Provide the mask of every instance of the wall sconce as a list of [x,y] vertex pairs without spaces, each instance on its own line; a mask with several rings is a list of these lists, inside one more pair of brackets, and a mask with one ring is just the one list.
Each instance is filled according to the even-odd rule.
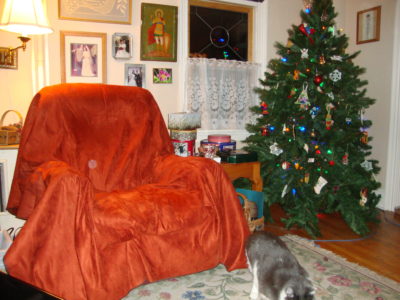
[[18,65],[17,59],[18,57],[18,49],[22,48],[24,52],[26,48],[26,44],[30,39],[27,35],[42,34],[47,34],[53,32],[49,25],[47,17],[42,4],[42,0],[6,0],[2,12],[0,23],[0,29],[3,30],[18,33],[20,34],[19,38],[23,45],[13,48],[0,47],[0,68],[17,69]]

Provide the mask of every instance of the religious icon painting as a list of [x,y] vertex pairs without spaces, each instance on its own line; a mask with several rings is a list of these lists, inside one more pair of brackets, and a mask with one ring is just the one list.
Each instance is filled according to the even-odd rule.
[[178,7],[174,6],[154,4],[142,3],[141,18],[142,22],[141,29],[141,36],[140,59],[142,60],[155,61],[177,61],[177,19]]

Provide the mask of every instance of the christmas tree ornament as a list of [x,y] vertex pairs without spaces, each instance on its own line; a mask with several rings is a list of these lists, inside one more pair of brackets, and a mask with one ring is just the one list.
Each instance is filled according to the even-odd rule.
[[261,130],[261,135],[264,136],[268,136],[269,134],[268,129],[266,127],[262,127]]
[[316,85],[320,85],[323,81],[323,76],[321,75],[316,75],[313,80],[313,81]]
[[335,164],[336,163],[332,160],[331,160],[328,162],[330,166],[334,166]]
[[326,22],[328,19],[328,15],[325,9],[322,14],[320,19],[322,22]]
[[303,59],[307,59],[309,58],[308,49],[304,48],[299,50],[301,51],[301,58]]
[[343,155],[342,160],[342,164],[344,165],[348,165],[349,161],[348,158],[349,160],[349,156],[347,152]]
[[340,80],[341,80],[342,76],[342,73],[338,70],[336,69],[329,74],[329,78],[334,82],[336,82]]
[[283,189],[281,194],[281,198],[283,198],[287,193],[288,185],[286,184]]
[[310,73],[311,71],[311,69],[310,68],[306,68],[306,73]]
[[268,105],[263,101],[262,100],[260,107],[263,115],[266,115],[270,113],[267,111]]
[[368,197],[368,190],[367,188],[363,188],[362,190],[361,188],[360,195],[361,199],[360,200],[360,204],[361,206],[365,206],[365,204],[366,204],[368,200],[367,195]]
[[314,190],[316,194],[320,194],[321,190],[328,182],[326,179],[321,176],[318,179],[318,180],[315,186],[314,185]]
[[337,61],[341,62],[342,61],[342,57],[338,55],[335,55],[331,57],[332,62],[333,61]]
[[316,138],[316,134],[314,129],[313,128],[310,134],[310,136],[314,138],[315,136]]
[[309,148],[308,144],[305,143],[303,147],[304,150],[308,153],[309,152]]
[[312,35],[315,33],[315,29],[309,26],[305,23],[302,23],[298,28],[304,35],[308,37],[311,44],[314,44],[314,42],[311,36]]
[[306,83],[304,84],[303,85],[303,89],[296,101],[295,104],[299,104],[300,105],[300,109],[305,110],[307,110],[309,105],[310,105],[307,89],[308,89],[308,84]]
[[352,119],[350,117],[346,117],[345,120],[345,121],[347,125],[351,125],[352,123]]
[[286,45],[287,48],[291,48],[294,44],[293,43],[289,38]]
[[326,60],[325,62],[325,58],[322,54],[319,58],[319,64],[323,65],[324,63],[325,65]]
[[368,161],[366,160],[360,164],[362,168],[363,167],[366,171],[370,171],[373,170],[373,166],[371,161]]
[[298,70],[294,70],[293,80],[294,78],[294,80],[298,80],[300,75],[300,71]]
[[308,173],[305,173],[304,180],[304,181],[307,185],[309,183],[310,173],[306,172]]
[[330,92],[326,94],[330,99],[334,100],[334,96],[333,92]]
[[312,1],[310,0],[303,0],[304,8],[304,12],[308,14],[311,12],[312,5]]
[[317,115],[319,110],[319,107],[317,106],[315,106],[311,108],[310,113],[313,120]]
[[286,161],[282,163],[282,169],[287,170],[290,168],[290,163]]
[[269,148],[270,148],[271,155],[272,154],[273,154],[277,156],[279,156],[283,151],[278,145],[275,141]]
[[364,144],[368,144],[368,132],[366,131],[362,131],[361,133],[362,135],[360,139],[360,141]]
[[332,119],[331,112],[331,108],[328,103],[327,108],[327,114],[325,120],[325,125],[327,130],[330,130],[334,122]]

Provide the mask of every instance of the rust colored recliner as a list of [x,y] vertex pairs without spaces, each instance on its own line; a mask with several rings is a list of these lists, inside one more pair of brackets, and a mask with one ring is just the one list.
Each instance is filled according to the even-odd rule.
[[243,245],[249,233],[240,204],[231,183],[219,164],[206,158],[192,157],[185,158],[174,155],[168,132],[156,102],[147,90],[134,87],[93,84],[60,84],[42,89],[34,98],[30,106],[23,132],[7,210],[27,221],[4,258],[7,270],[12,275],[67,300],[105,300],[120,299],[136,286],[170,277],[188,274],[212,268],[222,263],[230,270],[246,267]]

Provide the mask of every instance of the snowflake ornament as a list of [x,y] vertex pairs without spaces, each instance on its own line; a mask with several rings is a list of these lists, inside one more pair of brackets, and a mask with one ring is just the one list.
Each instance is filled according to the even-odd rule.
[[274,144],[273,144],[269,147],[272,154],[277,155],[275,156],[279,156],[283,151],[281,148],[280,149],[278,145],[275,141]]
[[334,71],[329,74],[329,78],[334,82],[336,82],[340,80],[341,80],[342,76],[342,74],[339,70],[335,69]]
[[373,167],[371,162],[366,160],[362,163],[361,162],[361,167],[363,167],[366,171],[370,171],[373,170]]

